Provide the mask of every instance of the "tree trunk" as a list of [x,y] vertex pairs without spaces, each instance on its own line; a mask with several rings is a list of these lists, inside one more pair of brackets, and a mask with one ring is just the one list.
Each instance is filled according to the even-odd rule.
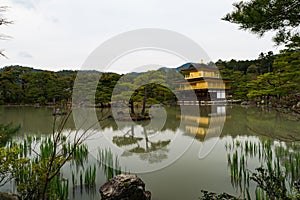
[[130,114],[135,114],[134,107],[134,103],[131,99],[129,103],[130,105]]
[[144,93],[143,105],[141,115],[143,116],[145,113],[146,104],[147,98],[147,88],[145,85],[144,90],[145,95]]
[[143,127],[143,131],[145,136],[145,142],[146,148],[146,152],[148,152],[149,148],[149,144],[148,146],[149,142],[148,135],[145,127]]
[[132,123],[131,128],[131,138],[134,138],[135,133],[134,132],[134,125]]

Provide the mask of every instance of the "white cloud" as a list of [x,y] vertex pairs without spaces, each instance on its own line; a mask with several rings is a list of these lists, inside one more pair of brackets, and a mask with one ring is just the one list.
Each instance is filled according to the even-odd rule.
[[24,51],[20,51],[18,55],[21,57],[26,58],[33,58],[33,56],[28,52]]
[[[79,69],[81,65],[90,53],[92,51],[103,42],[113,36],[126,31],[141,28],[160,28],[172,30],[183,34],[191,38],[204,48],[212,60],[236,58],[237,59],[256,58],[261,51],[267,51],[271,50],[278,51],[273,46],[271,39],[271,35],[260,39],[256,36],[244,31],[238,30],[237,26],[223,21],[220,18],[232,10],[232,3],[235,1],[213,0],[209,1],[193,0],[180,1],[168,0],[161,1],[157,0],[142,1],[140,0],[129,0],[125,1],[119,0],[47,0],[42,1],[38,0],[5,0],[1,4],[10,6],[10,10],[6,15],[16,23],[8,27],[1,28],[0,30],[14,38],[8,41],[0,41],[1,49],[5,48],[10,60],[0,60],[0,67],[16,63],[29,65],[34,67],[54,70],[65,69]],[[33,56],[30,58],[20,55],[20,51],[30,52]]]
[[14,4],[18,4],[25,7],[26,8],[31,8],[29,9],[35,8],[36,3],[38,3],[38,1],[30,0],[12,0],[13,5]]

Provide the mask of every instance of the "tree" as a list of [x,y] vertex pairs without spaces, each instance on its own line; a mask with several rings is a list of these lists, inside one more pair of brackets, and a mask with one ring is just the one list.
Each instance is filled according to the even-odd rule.
[[233,5],[235,9],[233,12],[229,13],[221,19],[232,23],[239,24],[240,28],[245,30],[249,30],[254,33],[263,36],[266,32],[270,31],[274,31],[277,33],[273,39],[276,44],[286,43],[291,42],[299,41],[300,36],[299,32],[300,14],[300,0],[284,0],[286,1],[278,0],[250,0],[250,1],[235,3]]
[[258,75],[259,73],[258,67],[255,65],[254,64],[250,65],[247,69],[247,74],[251,73],[255,75]]
[[[277,55],[273,63],[273,71],[258,76],[258,77],[247,84],[250,89],[247,95],[250,99],[258,97],[268,96],[272,96],[276,98],[278,103],[284,104],[288,106],[292,106],[296,104],[297,100],[295,94],[298,94],[300,90],[300,52],[296,50],[288,50],[281,51],[281,54]],[[285,101],[281,102],[283,97]]]
[[[8,7],[4,6],[0,6],[0,26],[2,25],[6,25],[14,23],[13,22],[4,17],[1,13],[5,12],[6,11]],[[7,39],[8,37],[7,35],[1,34],[0,35],[0,39]],[[3,50],[0,50],[0,56],[6,57],[4,53],[3,54]]]
[[124,75],[118,82],[114,89],[114,92],[112,98],[112,102],[122,102],[129,103],[130,110],[130,114],[135,115],[134,106],[134,102],[141,102],[142,106],[141,105],[142,109],[140,113],[141,116],[148,116],[146,110],[147,104],[155,104],[168,102],[175,101],[175,97],[171,90],[173,90],[176,85],[174,82],[178,77],[179,73],[174,70],[167,71],[161,70],[152,71],[154,70],[141,73],[132,73]]
[[23,75],[29,71],[29,68],[24,68],[17,66],[13,66],[15,67],[6,67],[1,70],[0,77],[0,101],[2,101],[2,103],[22,103],[22,102],[24,98],[24,88],[25,86],[23,82]]
[[275,56],[274,56],[272,51],[269,51],[269,52],[265,54],[262,52],[259,54],[258,61],[259,70],[260,74],[266,73],[268,72],[272,72],[273,70],[273,63]]
[[[130,82],[123,81],[123,79],[122,78],[120,82],[119,80],[117,87],[115,87],[114,93],[115,94],[111,97],[113,102],[116,101],[121,101],[128,100],[129,98],[130,110],[130,114],[133,115],[135,114],[134,105],[134,101],[138,100],[135,97],[137,92],[135,91],[134,84]],[[132,91],[134,91],[133,95],[132,92]]]
[[150,93],[153,92],[154,88],[159,86],[160,85],[165,85],[166,83],[166,73],[165,73],[162,71],[149,71],[147,72],[142,74],[135,79],[134,82],[137,85],[142,85],[145,81],[149,81],[149,83],[141,87],[141,91],[138,93],[141,94],[143,97],[142,104],[142,108],[141,115],[145,115],[146,103],[150,96]]
[[97,86],[97,88],[95,98],[96,104],[101,104],[102,108],[104,106],[103,103],[107,103],[112,101],[111,100],[112,93],[116,84],[121,77],[121,75],[114,73],[103,73],[101,77]]

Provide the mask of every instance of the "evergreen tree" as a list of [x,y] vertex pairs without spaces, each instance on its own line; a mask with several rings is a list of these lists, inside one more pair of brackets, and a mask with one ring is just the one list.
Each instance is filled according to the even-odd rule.
[[235,9],[233,12],[229,13],[224,17],[222,19],[239,25],[241,29],[248,30],[252,32],[261,36],[265,33],[269,31],[275,31],[277,35],[273,38],[276,44],[291,42],[299,41],[300,36],[299,32],[300,14],[300,0],[250,0],[250,1],[235,3],[233,5]]

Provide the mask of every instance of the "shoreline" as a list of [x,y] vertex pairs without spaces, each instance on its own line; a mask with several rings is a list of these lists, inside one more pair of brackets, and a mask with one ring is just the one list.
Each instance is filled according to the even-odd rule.
[[[295,109],[295,108],[286,107],[274,106],[263,105],[263,104],[258,105],[254,103],[250,103],[246,105],[240,104],[239,102],[241,101],[237,100],[232,100],[234,101],[227,101],[222,103],[224,104],[220,104],[220,102],[216,102],[204,103],[197,102],[199,103],[191,102],[180,104],[182,103],[178,102],[175,104],[169,104],[164,106],[175,106],[175,107],[195,105],[202,106],[224,105],[226,106],[235,105],[247,108],[247,107],[260,108],[268,110],[273,110],[280,113],[288,114],[292,114],[298,117],[299,121],[300,119],[300,108]],[[94,105],[96,106],[88,105],[83,106],[77,105],[72,107],[72,106],[68,107],[70,106],[49,105],[44,105],[28,104],[4,104],[0,105],[0,107],[24,107],[45,108],[53,108],[51,109],[57,108],[61,108],[66,110],[74,108],[111,108],[112,106],[111,102],[110,102],[106,104],[110,106],[106,106]],[[148,108],[151,107],[150,105]]]

